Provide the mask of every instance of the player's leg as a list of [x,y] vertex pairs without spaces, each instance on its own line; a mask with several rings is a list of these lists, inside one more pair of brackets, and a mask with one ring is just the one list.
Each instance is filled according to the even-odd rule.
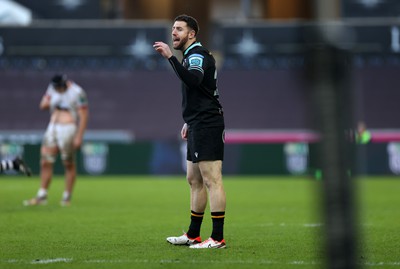
[[63,163],[65,171],[65,189],[62,196],[61,205],[66,206],[70,205],[73,190],[76,180],[76,165],[74,159],[69,159],[71,160],[64,160]]
[[207,203],[207,191],[202,178],[199,167],[198,163],[194,163],[188,160],[187,165],[187,179],[190,186],[190,198],[191,218],[191,222],[187,233],[189,237],[194,238],[200,237],[200,231],[203,218]]
[[207,188],[209,193],[210,207],[211,212],[225,211],[226,205],[226,197],[223,184],[222,175],[222,161],[218,160],[216,161],[202,161],[197,165],[199,166],[204,183]]
[[40,187],[37,193],[36,197],[29,200],[26,200],[23,202],[26,206],[47,204],[47,193],[50,186],[53,174],[53,165],[56,160],[56,157],[59,151],[57,146],[56,139],[56,124],[50,123],[44,135],[40,151],[41,156],[40,165],[40,176],[41,180]]
[[168,237],[167,240],[170,243],[176,245],[192,245],[197,244],[201,242],[200,231],[205,209],[207,204],[207,192],[202,180],[200,171],[197,163],[192,163],[191,161],[187,161],[187,180],[190,186],[190,199],[191,217],[191,221],[189,226],[188,231],[181,236],[173,237]]
[[48,189],[49,189],[53,174],[53,166],[57,156],[58,152],[58,148],[55,146],[47,146],[45,145],[41,147],[41,161],[40,165],[41,171],[40,170],[41,184],[41,188],[46,190],[46,193]]
[[58,152],[58,148],[54,144],[50,143],[45,139],[41,147],[40,176],[41,180],[39,189],[35,197],[29,200],[25,200],[23,203],[27,206],[39,205],[43,205],[47,203],[47,198],[48,190],[50,186],[53,174],[53,165],[56,159]]
[[201,242],[200,231],[205,209],[207,202],[207,191],[204,185],[199,168],[198,164],[193,162],[194,153],[193,146],[195,145],[195,141],[193,133],[190,129],[188,133],[187,148],[187,165],[186,169],[187,173],[187,180],[190,186],[190,200],[191,216],[191,220],[188,231],[181,236],[175,237],[168,237],[167,240],[170,243],[176,245],[190,245],[197,244]]
[[73,145],[73,141],[75,134],[76,130],[76,126],[73,124],[70,124],[62,126],[61,131],[59,137],[59,146],[61,154],[61,159],[62,159],[65,171],[65,188],[62,197],[61,202],[60,202],[62,206],[66,206],[70,205],[73,191],[76,180],[76,171],[75,154],[75,150]]
[[216,127],[214,128],[208,128],[203,130],[198,134],[196,150],[198,153],[199,160],[198,165],[205,187],[206,186],[209,196],[210,208],[213,225],[212,233],[209,239],[195,246],[191,246],[194,248],[225,248],[226,246],[224,238],[224,225],[226,202],[226,197],[223,184],[222,175],[222,163],[224,152],[224,127]]
[[209,239],[208,239],[197,246],[193,246],[193,248],[225,248],[226,244],[224,238],[224,223],[226,203],[226,197],[223,184],[222,177],[222,161],[218,160],[219,161],[201,161],[199,164],[200,171],[205,184],[208,190],[210,203],[210,208],[213,225],[212,233]]

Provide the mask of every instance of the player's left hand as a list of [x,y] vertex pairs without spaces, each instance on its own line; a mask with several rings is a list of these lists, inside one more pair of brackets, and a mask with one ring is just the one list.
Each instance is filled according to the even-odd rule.
[[181,136],[183,140],[187,140],[188,131],[188,127],[187,123],[184,123],[184,124],[181,130]]

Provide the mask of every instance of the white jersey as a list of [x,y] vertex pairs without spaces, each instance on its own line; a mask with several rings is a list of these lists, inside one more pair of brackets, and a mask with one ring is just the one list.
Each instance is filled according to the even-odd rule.
[[85,92],[80,86],[73,82],[72,81],[70,85],[65,92],[60,92],[56,91],[52,85],[49,85],[45,94],[50,97],[50,114],[56,109],[68,110],[72,115],[76,122],[78,115],[78,110],[80,107],[84,107],[88,105],[87,97]]

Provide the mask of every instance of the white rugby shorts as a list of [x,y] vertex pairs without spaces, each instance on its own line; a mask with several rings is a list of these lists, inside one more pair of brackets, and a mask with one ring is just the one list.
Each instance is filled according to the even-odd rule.
[[68,160],[73,158],[74,152],[73,141],[75,134],[77,130],[77,126],[73,123],[68,124],[64,124],[50,123],[48,126],[43,139],[43,146],[50,147],[57,147],[60,152],[62,160]]

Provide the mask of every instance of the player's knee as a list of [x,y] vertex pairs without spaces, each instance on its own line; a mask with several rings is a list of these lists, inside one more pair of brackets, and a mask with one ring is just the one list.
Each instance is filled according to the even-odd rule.
[[49,164],[53,164],[56,160],[56,156],[52,154],[48,153],[45,153],[41,155],[41,164],[44,165]]
[[75,166],[75,164],[73,160],[65,160],[64,159],[63,164],[66,169],[73,169]]
[[75,161],[75,157],[73,152],[62,152],[61,154],[61,158],[65,166],[66,165],[70,165],[74,164]]
[[222,179],[220,177],[216,176],[210,176],[208,177],[204,177],[204,183],[208,190],[209,189],[214,189],[219,188],[223,185],[222,183]]
[[203,184],[203,179],[201,177],[197,177],[193,175],[189,176],[187,176],[187,180],[191,188],[202,188],[204,183]]
[[204,185],[205,185],[207,189],[211,189],[214,185],[212,181],[208,180],[204,180]]
[[74,151],[72,150],[69,150],[61,152],[61,160],[65,163],[73,163],[75,162],[75,158]]

